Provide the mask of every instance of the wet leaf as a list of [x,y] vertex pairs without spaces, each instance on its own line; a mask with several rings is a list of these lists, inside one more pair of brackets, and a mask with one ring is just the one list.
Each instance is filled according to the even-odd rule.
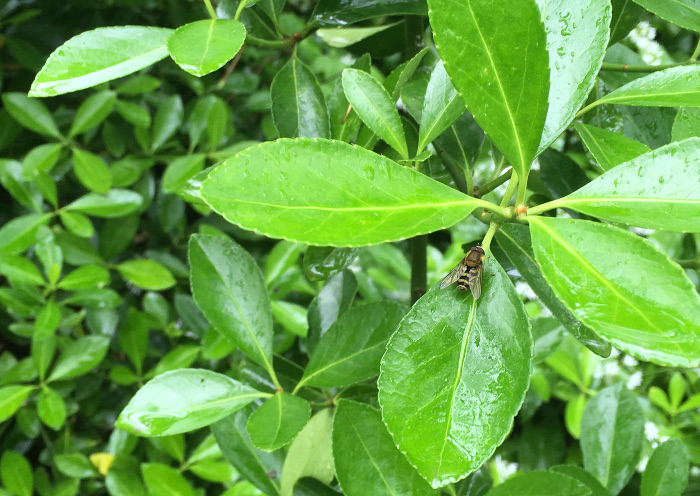
[[379,384],[379,396],[383,418],[395,442],[411,463],[433,487],[440,487],[460,479],[477,469],[493,452],[510,430],[514,416],[520,408],[529,382],[533,346],[527,317],[520,298],[502,268],[492,258],[485,261],[485,273],[481,298],[475,301],[469,292],[462,292],[452,286],[442,290],[435,286],[415,304],[390,340],[382,362]]
[[421,0],[353,0],[349,2],[345,0],[320,0],[311,16],[321,25],[346,25],[373,18],[380,17],[404,15],[426,15],[428,10],[425,1]]
[[575,123],[574,125],[579,135],[583,141],[586,147],[600,167],[606,171],[620,164],[631,160],[650,151],[650,148],[646,145],[609,130],[587,125],[582,123]]
[[141,436],[158,436],[171,435],[191,431],[211,424],[235,412],[256,399],[268,396],[249,387],[225,375],[202,369],[179,369],[161,374],[150,381],[139,390],[120,414],[115,426]]
[[273,237],[289,239],[310,244],[340,246],[360,246],[401,239],[445,228],[466,217],[482,201],[467,196],[410,169],[365,149],[334,141],[301,139],[291,140],[283,139],[246,150],[225,162],[212,172],[202,185],[201,194],[210,206],[231,222]]
[[535,257],[545,278],[555,293],[576,317],[618,348],[640,359],[670,366],[693,367],[700,363],[700,298],[684,271],[650,243],[631,233],[612,226],[581,220],[536,217],[529,220]]
[[591,492],[584,484],[576,479],[563,474],[547,471],[533,471],[520,474],[516,477],[513,477],[489,491],[485,496],[590,496]]
[[345,270],[333,276],[312,301],[309,306],[307,314],[309,329],[307,340],[307,349],[312,353],[319,341],[340,315],[350,308],[358,288],[358,281],[351,271]]
[[290,443],[302,429],[311,416],[311,408],[308,402],[302,398],[283,392],[278,392],[257,409],[249,418],[246,427],[253,445],[266,451],[273,451]]
[[350,265],[356,258],[360,250],[352,248],[340,248],[317,246],[309,246],[304,254],[303,261],[303,269],[306,276],[313,281],[327,279],[342,271]]
[[672,438],[666,441],[655,449],[642,475],[641,496],[678,496],[682,495],[688,482],[689,456],[687,449],[681,440]]
[[441,60],[435,67],[431,75],[428,85],[421,115],[417,153],[423,151],[425,147],[456,121],[466,110],[464,103],[449,78]]
[[694,0],[633,0],[638,4],[663,19],[673,24],[693,31],[700,32],[700,5]]

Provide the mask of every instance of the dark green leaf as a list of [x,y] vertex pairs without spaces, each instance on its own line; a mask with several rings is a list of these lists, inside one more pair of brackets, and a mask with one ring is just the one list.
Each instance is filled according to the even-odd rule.
[[49,111],[42,102],[29,98],[24,93],[12,92],[2,94],[2,101],[8,113],[18,122],[24,127],[38,133],[53,137],[60,137],[61,134],[52,116]]
[[249,418],[246,427],[250,437],[250,441],[257,447],[266,451],[273,451],[290,443],[302,429],[311,416],[311,408],[308,402],[302,398],[283,392],[278,392],[257,409]]
[[688,480],[689,455],[684,443],[677,439],[669,439],[655,449],[647,465],[642,477],[641,490],[641,496],[682,496]]
[[152,132],[151,150],[157,150],[180,129],[184,113],[183,103],[180,95],[176,94],[166,98],[161,102],[155,115]]
[[609,46],[625,38],[629,33],[640,21],[644,10],[632,0],[611,0],[612,8],[612,18],[610,24],[610,37]]
[[151,124],[151,117],[148,111],[139,105],[128,101],[120,100],[116,102],[116,111],[127,121],[135,126],[145,128],[150,128]]
[[650,151],[650,148],[646,145],[609,130],[587,125],[582,123],[574,123],[575,127],[586,147],[601,168],[606,171],[620,164],[631,160]]
[[321,25],[341,25],[352,24],[360,21],[378,17],[405,15],[426,15],[428,10],[426,3],[422,0],[320,0],[311,16]]
[[146,463],[141,466],[142,474],[150,495],[192,496],[196,496],[198,494],[180,471],[176,469],[163,464],[155,463]]
[[554,472],[560,473],[575,479],[582,483],[591,490],[591,496],[610,496],[610,494],[600,483],[594,476],[582,468],[574,465],[558,465],[551,468],[550,470]]
[[143,362],[147,353],[148,341],[148,322],[145,315],[130,307],[126,322],[120,327],[119,340],[122,349],[134,366],[139,373],[142,369]]
[[560,345],[563,338],[563,328],[561,323],[555,319],[550,317],[531,319],[532,327],[532,333],[534,341],[534,350],[533,363],[538,363],[544,360]]
[[316,34],[328,45],[335,48],[344,48],[352,45],[372,36],[395,26],[402,21],[399,21],[395,23],[368,27],[338,27],[322,29],[317,29]]
[[107,353],[110,341],[109,338],[102,336],[87,336],[74,341],[65,348],[61,353],[47,381],[64,380],[80,376],[88,372],[102,362]]
[[700,6],[696,0],[633,0],[638,4],[663,19],[671,23],[693,31],[700,32]]

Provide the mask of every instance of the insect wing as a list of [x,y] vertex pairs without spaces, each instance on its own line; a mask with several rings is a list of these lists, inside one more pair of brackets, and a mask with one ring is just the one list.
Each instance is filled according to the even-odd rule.
[[463,273],[467,272],[466,257],[454,268],[450,272],[443,280],[440,285],[440,289],[442,289],[457,281]]
[[468,276],[469,282],[469,286],[472,294],[475,300],[479,299],[482,289],[482,283],[483,267],[480,263],[477,267],[471,269]]

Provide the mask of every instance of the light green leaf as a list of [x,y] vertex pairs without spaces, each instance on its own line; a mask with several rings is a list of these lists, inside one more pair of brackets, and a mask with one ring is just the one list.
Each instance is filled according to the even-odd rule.
[[318,29],[316,33],[322,41],[331,47],[338,48],[345,48],[361,41],[371,36],[379,33],[397,25],[402,21],[378,26],[366,27],[348,27],[326,28]]
[[436,286],[415,303],[390,340],[383,358],[378,386],[383,418],[396,444],[421,474],[435,488],[459,480],[480,467],[509,433],[515,415],[520,408],[529,383],[533,347],[528,320],[520,298],[505,272],[493,259],[487,258],[484,264],[483,291],[479,300],[453,286],[443,289]]
[[150,495],[189,496],[197,496],[197,493],[184,476],[179,470],[163,464],[157,463],[145,463],[141,465],[141,470],[145,483]]
[[[684,271],[650,243],[627,231],[611,226],[587,221],[538,217],[529,217],[535,257],[545,278],[556,294],[578,319],[620,349],[640,359],[670,366],[694,367],[700,364],[700,298]],[[653,277],[650,276],[649,267],[654,267]]]
[[94,288],[100,288],[109,284],[110,280],[110,276],[108,271],[102,267],[90,265],[85,265],[68,274],[59,282],[58,287],[65,290],[76,290]]
[[191,269],[190,281],[195,302],[210,323],[229,340],[239,346],[246,355],[269,371],[272,370],[273,327],[269,300],[262,274],[254,259],[242,248],[233,241],[212,236],[194,235],[190,238],[189,249],[189,258]]
[[614,168],[573,193],[554,202],[558,206],[568,208],[603,219],[647,228],[686,232],[700,232],[700,153],[700,138],[691,138],[684,141],[667,145]]
[[88,372],[102,362],[107,353],[110,341],[106,336],[87,336],[74,341],[67,346],[61,353],[47,381],[48,382],[59,380],[64,380],[80,376]]
[[440,135],[458,119],[466,110],[464,103],[451,82],[441,60],[435,67],[431,75],[426,92],[421,115],[417,152],[420,153],[427,145]]
[[34,388],[33,386],[28,386],[12,385],[0,388],[0,422],[9,418],[17,411]]
[[309,403],[302,398],[283,392],[278,392],[257,409],[249,418],[246,429],[250,436],[250,441],[257,447],[266,451],[273,451],[290,443],[302,429],[311,416],[311,408]]
[[42,102],[27,97],[24,93],[14,92],[2,93],[2,101],[8,113],[19,123],[24,127],[38,133],[53,137],[61,137],[61,134],[50,112]]
[[700,4],[695,0],[633,0],[638,4],[663,19],[673,24],[693,31],[700,32]]
[[112,218],[123,217],[135,212],[140,208],[143,202],[143,197],[139,194],[130,190],[116,189],[112,189],[105,195],[94,193],[90,193],[79,198],[65,207],[66,210],[70,211],[83,213],[91,216],[103,218]]
[[546,36],[539,9],[534,1],[515,2],[486,0],[428,0],[430,20],[438,51],[455,86],[475,119],[498,148],[506,157],[522,180],[526,178],[540,143],[547,113],[550,78]]
[[153,260],[143,259],[135,259],[121,263],[116,266],[117,271],[126,279],[137,287],[148,290],[155,291],[161,291],[173,287],[176,283],[175,279],[168,269],[159,263]]
[[529,472],[520,474],[507,480],[487,492],[485,496],[591,496],[591,491],[584,483],[570,476],[559,473],[548,471],[531,471]]
[[61,310],[59,305],[52,300],[49,300],[44,306],[37,316],[35,323],[35,328],[33,336],[33,340],[38,340],[52,335],[57,329],[61,319]]
[[59,213],[59,217],[64,226],[73,234],[78,237],[87,239],[92,237],[95,230],[92,223],[88,217],[80,213],[74,212],[64,211]]
[[360,246],[398,240],[441,229],[453,225],[485,202],[470,197],[375,153],[340,142],[324,140],[282,140],[245,150],[216,168],[202,184],[201,195],[209,205],[228,220],[244,228],[257,231],[272,237],[289,239],[310,244],[340,246]]
[[134,434],[147,437],[169,435],[187,432],[209,425],[233,413],[256,399],[268,396],[242,384],[228,376],[202,369],[178,369],[157,376],[140,389],[120,414],[115,425]]
[[80,105],[72,122],[68,137],[71,138],[88,130],[100,124],[112,111],[117,100],[116,93],[111,91],[103,91],[90,96]]
[[700,137],[700,109],[692,108],[682,108],[676,115],[673,123],[672,132],[672,141],[681,141],[693,137]]
[[65,402],[59,393],[47,386],[42,389],[37,404],[37,412],[42,422],[54,430],[59,430],[63,425],[66,419],[67,412]]
[[235,56],[243,45],[246,35],[246,29],[239,21],[231,19],[209,19],[192,22],[181,26],[172,34],[168,37],[166,45],[171,58],[184,70],[193,75],[201,77],[219,69]]
[[73,156],[74,172],[80,181],[86,188],[99,193],[108,193],[111,187],[112,181],[112,175],[111,171],[102,158],[92,153],[76,148],[72,150]]
[[33,178],[37,176],[39,172],[48,172],[55,166],[59,158],[62,149],[62,145],[57,143],[51,143],[38,146],[29,151],[22,161],[22,173],[25,178]]
[[201,154],[194,154],[177,158],[169,163],[163,175],[162,184],[163,191],[168,192],[176,192],[191,178],[202,170],[205,164],[205,155]]
[[38,375],[43,384],[48,369],[52,363],[56,349],[57,343],[57,339],[52,335],[42,338],[33,337],[31,345],[31,357]]
[[0,259],[0,273],[15,283],[34,285],[46,285],[46,281],[37,267],[32,262],[25,258],[20,256],[5,254]]
[[0,459],[0,477],[5,487],[13,494],[17,496],[32,496],[34,481],[31,466],[26,458],[19,453],[8,449],[2,455]]
[[271,303],[271,309],[274,320],[280,324],[289,332],[301,337],[306,337],[308,332],[307,313],[306,307],[298,304],[284,301],[274,300]]
[[294,57],[278,71],[274,78],[270,89],[272,101],[272,118],[281,137],[291,137],[326,138],[330,137],[330,122],[323,93],[314,73],[302,62]]
[[581,436],[581,449],[583,453],[584,468],[591,473],[613,494],[617,494],[625,485],[633,474],[640,457],[644,438],[644,427],[645,417],[637,397],[620,383],[614,386],[608,387],[598,392],[587,404],[583,414]]
[[583,141],[586,147],[601,168],[606,171],[620,164],[631,160],[650,151],[650,148],[646,145],[609,130],[592,126],[577,122],[574,125],[579,135]]
[[409,159],[404,129],[395,104],[391,96],[377,80],[367,72],[350,68],[344,70],[342,76],[342,82],[346,97],[355,111],[366,125],[378,136],[393,148],[405,159]]
[[35,78],[29,93],[33,97],[48,97],[83,89],[130,74],[155,63],[167,56],[166,40],[174,30],[162,28],[138,26],[121,26],[119,27],[103,27],[82,33],[72,38],[55,50]]

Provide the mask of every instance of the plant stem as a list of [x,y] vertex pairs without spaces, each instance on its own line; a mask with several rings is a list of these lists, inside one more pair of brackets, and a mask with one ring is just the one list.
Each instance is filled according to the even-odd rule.
[[440,148],[436,146],[438,154],[442,160],[445,167],[452,178],[458,190],[469,196],[473,196],[473,186],[471,172],[467,167],[466,173]]
[[[505,193],[500,203],[500,207],[503,208],[507,207],[511,199],[513,194],[518,186],[519,182],[519,178],[516,176],[511,178],[510,182],[509,182]],[[525,184],[526,187],[526,183]]]
[[560,203],[558,200],[552,200],[554,201],[547,202],[528,209],[527,215],[537,215],[549,210],[551,210],[559,207]]
[[525,204],[525,198],[527,191],[527,178],[523,178],[518,184],[518,190],[516,200],[516,206],[520,206]]
[[490,252],[490,245],[494,235],[500,226],[500,223],[492,222],[491,223],[487,232],[483,239],[481,247],[487,252]]
[[204,3],[209,14],[212,19],[218,19],[216,12],[211,3],[211,0],[204,0]]
[[289,38],[281,40],[267,40],[255,37],[249,34],[246,37],[246,43],[259,46],[271,48],[280,48],[290,46],[292,45],[292,39]]
[[409,241],[411,256],[411,304],[415,303],[426,292],[427,282],[427,235],[422,235],[411,238]]
[[483,186],[484,191],[487,193],[492,191],[507,181],[512,177],[512,168],[511,168],[500,176],[495,179],[488,182]]
[[689,62],[696,62],[697,60],[700,55],[700,39],[699,39],[694,52],[691,56],[689,60]]

